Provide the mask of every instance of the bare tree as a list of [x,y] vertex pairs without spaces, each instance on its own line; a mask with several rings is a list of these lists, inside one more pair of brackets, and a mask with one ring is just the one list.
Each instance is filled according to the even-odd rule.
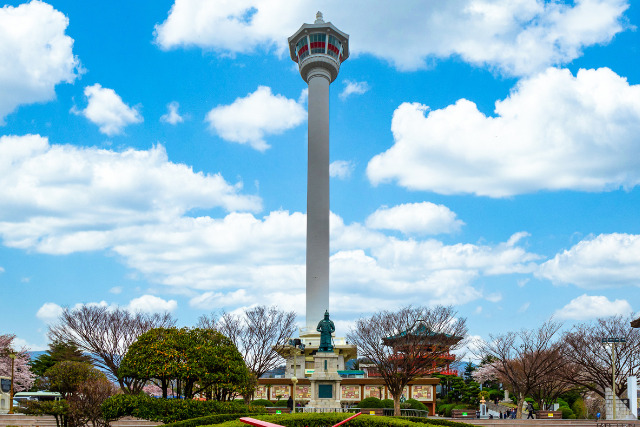
[[292,311],[288,312],[280,310],[276,307],[259,306],[244,310],[242,316],[229,313],[222,313],[220,319],[216,321],[217,314],[212,312],[210,316],[203,315],[199,319],[197,328],[214,329],[231,339],[243,356],[246,366],[254,375],[256,379],[278,366],[282,359],[278,351],[285,346],[295,330],[295,323],[296,313]]
[[385,311],[375,314],[369,318],[357,319],[355,326],[347,335],[350,342],[356,345],[360,356],[368,358],[376,367],[394,400],[394,415],[400,415],[400,398],[405,387],[411,381],[417,377],[426,375],[439,366],[449,363],[443,356],[449,356],[449,351],[460,348],[467,333],[466,319],[457,317],[452,307],[414,307],[408,306],[395,312]]
[[65,308],[59,319],[58,323],[49,327],[49,338],[53,341],[57,340],[74,343],[78,347],[89,354],[95,366],[104,371],[110,380],[117,381],[123,392],[128,393],[137,393],[141,391],[146,381],[122,377],[118,373],[119,366],[130,345],[143,333],[153,328],[174,326],[175,322],[169,314],[146,314],[138,312],[134,314],[124,309],[99,306],[89,306],[85,305],[75,309]]
[[[500,379],[511,387],[519,402],[523,401],[524,397],[534,393],[541,399],[549,399],[548,393],[555,393],[558,389],[558,383],[554,382],[556,378],[562,378],[561,373],[566,367],[566,362],[561,356],[560,343],[557,339],[561,323],[549,320],[536,330],[523,330],[519,332],[509,332],[496,336],[490,335],[490,341],[479,344],[479,350],[481,358],[490,357],[494,358],[492,366]],[[522,406],[518,405],[517,417],[520,418],[522,414]]]
[[611,345],[601,343],[602,339],[612,337],[623,338],[626,342],[616,343],[616,394],[621,397],[625,395],[627,386],[626,377],[640,374],[640,359],[638,355],[640,351],[640,330],[629,327],[629,319],[619,316],[601,318],[591,323],[585,323],[574,326],[572,330],[566,333],[563,338],[564,344],[564,355],[572,366],[571,374],[565,378],[573,384],[582,386],[604,398],[606,388],[610,388],[612,383],[611,358]]

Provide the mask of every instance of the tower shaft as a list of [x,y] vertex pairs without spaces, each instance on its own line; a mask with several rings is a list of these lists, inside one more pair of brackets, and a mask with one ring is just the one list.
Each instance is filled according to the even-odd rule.
[[309,94],[308,99],[308,165],[307,188],[307,220],[306,265],[306,322],[308,330],[313,331],[317,322],[323,318],[325,310],[329,310],[329,278],[330,234],[329,227],[330,205],[329,148],[329,86],[332,78],[325,68],[313,68],[308,75]]

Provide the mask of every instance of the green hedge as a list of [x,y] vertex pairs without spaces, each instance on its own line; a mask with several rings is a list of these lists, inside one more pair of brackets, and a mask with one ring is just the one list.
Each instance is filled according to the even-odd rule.
[[263,399],[258,399],[251,402],[251,405],[258,406],[270,407],[274,406],[273,402],[269,401],[271,400]]
[[358,405],[359,408],[383,408],[383,405],[381,400],[375,397],[370,397],[363,399]]
[[[432,425],[456,427],[468,427],[468,424],[461,423],[444,420],[438,420],[415,417],[401,417],[372,416],[363,414],[348,422],[346,426],[353,427],[421,427]],[[252,417],[265,421],[282,425],[286,427],[322,427],[335,424],[354,414],[320,414],[298,414],[274,415],[262,415]],[[215,427],[246,427],[247,425],[238,420],[225,422]]]
[[266,414],[266,409],[262,406],[248,406],[234,401],[230,402],[206,401],[175,399],[159,399],[144,395],[127,395],[121,394],[110,397],[103,403],[102,409],[105,420],[115,420],[127,415],[147,420],[168,423],[219,414],[238,414],[242,413],[253,414]]
[[168,426],[173,427],[194,427],[206,425],[211,425],[220,424],[229,421],[236,420],[242,417],[249,416],[255,416],[255,414],[248,414],[245,413],[241,414],[220,414],[201,417],[191,419],[172,423],[163,425],[166,427]]
[[384,408],[389,408],[393,409],[394,407],[394,403],[392,399],[384,399],[381,401],[383,409]]

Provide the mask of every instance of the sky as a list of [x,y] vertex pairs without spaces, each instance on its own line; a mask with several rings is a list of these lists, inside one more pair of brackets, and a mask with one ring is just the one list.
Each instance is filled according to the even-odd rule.
[[640,65],[640,3],[630,0],[454,0],[384,1],[185,0],[95,1],[54,0],[6,3],[0,11],[0,301],[4,318],[0,332],[16,334],[17,343],[38,351],[47,348],[47,328],[65,308],[94,303],[146,312],[172,312],[180,326],[195,326],[200,315],[264,304],[295,311],[304,326],[307,138],[307,88],[288,52],[287,38],[322,11],[325,20],[349,35],[350,54],[330,88],[331,254],[330,311],[340,337],[346,335],[354,319],[408,305],[452,305],[467,322],[471,337],[535,328],[550,317],[570,325],[612,315],[632,315],[640,310]]

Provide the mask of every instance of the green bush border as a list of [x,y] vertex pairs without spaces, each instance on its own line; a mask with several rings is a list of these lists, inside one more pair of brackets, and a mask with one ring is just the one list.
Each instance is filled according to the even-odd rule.
[[[430,419],[418,417],[400,417],[372,416],[364,414],[348,422],[346,426],[351,427],[419,427],[433,425],[455,427],[468,427],[468,424],[446,420]],[[298,414],[266,415],[252,416],[254,418],[281,425],[288,427],[323,427],[336,424],[354,414],[345,413],[331,414],[315,413],[296,413]],[[248,426],[237,419],[219,424],[215,427],[244,427]]]

